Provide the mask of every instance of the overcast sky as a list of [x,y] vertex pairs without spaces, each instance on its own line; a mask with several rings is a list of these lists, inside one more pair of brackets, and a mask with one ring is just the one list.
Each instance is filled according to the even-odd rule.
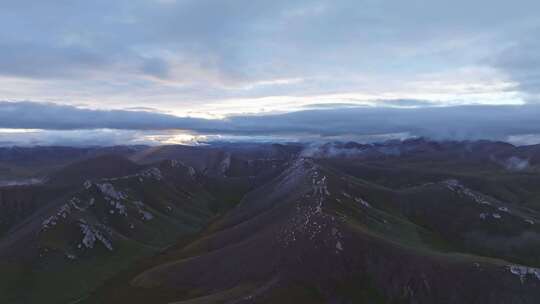
[[[283,139],[398,134],[469,138],[532,138],[539,133],[540,118],[534,117],[540,98],[540,1],[464,0],[402,0],[128,0],[1,0],[0,7],[0,144],[71,144],[77,142],[110,144],[191,139],[187,134],[208,138],[279,136]],[[443,127],[433,116],[448,121]]]

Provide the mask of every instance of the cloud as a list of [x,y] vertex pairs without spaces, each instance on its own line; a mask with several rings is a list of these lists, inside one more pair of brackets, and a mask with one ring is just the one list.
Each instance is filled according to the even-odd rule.
[[[429,0],[396,1],[332,0],[267,1],[263,0],[184,0],[180,1],[162,0],[71,1],[68,5],[62,1],[21,0],[4,2],[0,11],[0,98],[14,100],[53,100],[68,103],[73,100],[90,104],[95,107],[120,106],[146,106],[177,111],[184,108],[196,109],[211,104],[249,97],[255,102],[265,97],[286,96],[291,97],[349,93],[371,94],[374,99],[434,99],[424,96],[430,94],[463,99],[472,104],[480,97],[462,92],[464,84],[483,88],[481,93],[496,95],[494,99],[505,100],[504,90],[492,90],[506,84],[499,74],[486,68],[495,66],[521,84],[519,90],[535,89],[534,65],[518,67],[521,54],[528,47],[523,33],[540,25],[537,13],[540,8],[540,1],[524,0],[517,4],[500,0],[455,1]],[[501,57],[512,62],[485,60],[513,43],[517,43],[515,52],[510,48]],[[444,80],[416,85],[435,74],[448,75]],[[473,70],[476,74],[464,79],[458,72],[464,69]],[[491,72],[483,75],[476,66]],[[524,57],[534,60],[534,51]],[[486,82],[497,86],[485,87]]]
[[355,100],[354,98],[350,98],[350,102],[321,103],[313,103],[302,106],[306,109],[325,109],[348,108],[353,108],[357,107],[366,106],[393,107],[418,107],[435,106],[438,104],[432,101],[415,99],[378,99],[374,100],[364,99],[365,100],[359,99]]
[[377,102],[381,105],[387,106],[404,107],[413,107],[428,106],[432,106],[437,104],[435,103],[427,100],[407,99],[390,99],[388,100],[380,100]]
[[514,156],[509,158],[504,162],[504,166],[508,169],[506,170],[515,171],[523,171],[529,168],[530,164],[528,160],[526,159],[521,159],[517,157]]
[[342,108],[353,107],[357,107],[362,104],[356,103],[314,103],[312,104],[308,104],[303,106],[303,108],[310,109],[329,109]]
[[228,122],[238,131],[256,133],[313,133],[325,136],[331,136],[347,134],[354,135],[369,135],[401,133],[405,132],[418,136],[424,136],[442,139],[502,139],[515,134],[531,134],[540,133],[540,107],[533,105],[525,106],[467,106],[445,107],[403,108],[370,107],[323,110],[313,110],[290,113],[279,115],[231,117]]
[[160,58],[150,58],[145,60],[141,68],[143,73],[154,76],[160,78],[168,78],[170,75],[170,69],[171,69],[168,63],[164,60]]
[[5,43],[0,43],[0,74],[5,75],[29,78],[61,78],[79,76],[84,73],[88,73],[93,70],[106,66],[109,60],[105,55],[98,52],[80,47],[39,45],[34,43]]
[[0,137],[6,140],[0,143],[0,146],[103,146],[126,145],[151,144],[156,144],[155,142],[144,140],[144,132],[128,130],[113,130],[100,129],[96,130],[64,130],[60,131],[54,130],[33,130],[35,131],[16,134],[12,133],[4,133],[0,132]]
[[505,72],[515,81],[519,84],[519,88],[526,94],[528,99],[536,102],[540,102],[540,56],[537,55],[540,53],[540,42],[537,38],[540,34],[540,26],[532,30],[525,31],[519,35],[511,45],[505,48],[494,56],[491,63]]
[[[396,134],[400,137],[415,136],[424,136],[436,139],[451,139],[456,140],[479,139],[515,140],[529,134],[540,134],[540,105],[500,106],[408,107],[353,107],[307,110],[283,114],[231,116],[224,119],[206,119],[183,117],[146,111],[113,110],[111,111],[87,109],[49,103],[21,102],[0,102],[0,128],[15,129],[61,130],[81,133],[85,138],[95,129],[123,130],[132,134],[124,140],[128,143],[133,142],[134,138],[151,139],[151,135],[159,131],[153,138],[159,141],[160,136],[170,142],[180,137],[173,132],[175,130],[211,140],[231,139],[236,140],[257,139],[276,140],[283,139],[301,141],[359,140],[364,141],[377,141]],[[26,135],[11,133],[8,140],[5,132],[0,134],[2,141],[10,141]],[[89,142],[103,143],[99,140],[100,134],[89,138]],[[121,141],[122,136],[117,136],[115,142]],[[56,141],[61,141],[59,134]]]
[[213,125],[211,121],[205,123],[205,119],[200,119],[185,117],[178,117],[170,115],[152,112],[147,110],[143,111],[113,110],[97,110],[81,108],[73,106],[50,103],[26,102],[0,102],[0,128],[25,129],[62,130],[95,129],[105,128],[110,129],[140,130],[157,129],[184,129],[202,128]]

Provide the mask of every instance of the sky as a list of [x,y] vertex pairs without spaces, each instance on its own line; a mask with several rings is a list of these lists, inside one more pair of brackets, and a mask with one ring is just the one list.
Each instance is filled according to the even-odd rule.
[[423,136],[445,139],[493,139],[511,141],[522,144],[540,141],[540,83],[540,2],[535,0],[500,1],[384,0],[156,0],[1,0],[0,5],[0,145],[82,145],[192,143],[215,140],[249,140],[297,141],[354,139],[361,140]]

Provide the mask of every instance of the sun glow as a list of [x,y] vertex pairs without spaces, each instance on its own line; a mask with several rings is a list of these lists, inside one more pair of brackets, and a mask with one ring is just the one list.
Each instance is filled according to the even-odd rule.
[[199,145],[209,140],[208,136],[204,135],[197,135],[185,133],[176,133],[172,130],[171,133],[165,134],[155,134],[143,136],[142,139],[149,142],[160,144],[164,144],[173,145],[177,144],[186,145]]
[[41,131],[38,129],[14,129],[4,128],[0,128],[0,134],[3,133],[33,133]]

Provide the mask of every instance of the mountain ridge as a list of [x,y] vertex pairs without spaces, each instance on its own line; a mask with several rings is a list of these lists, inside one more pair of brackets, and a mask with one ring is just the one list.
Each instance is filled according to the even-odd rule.
[[[535,303],[540,277],[540,212],[538,183],[540,179],[534,146],[524,148],[489,142],[436,142],[419,140],[378,144],[332,143],[316,146],[261,145],[200,147],[166,147],[125,155],[99,156],[66,165],[52,173],[55,177],[45,184],[0,188],[0,191],[35,191],[33,204],[40,207],[23,214],[0,239],[0,250],[6,275],[0,278],[0,299],[14,303],[32,303],[39,298],[44,303],[70,302],[91,303],[346,303],[354,302],[405,303]],[[516,169],[500,161],[512,158],[528,159],[528,167]],[[0,204],[12,209],[30,199],[6,201],[0,197]],[[48,198],[37,193],[57,193]],[[68,285],[70,292],[57,292]],[[23,292],[30,287],[32,294]]]

